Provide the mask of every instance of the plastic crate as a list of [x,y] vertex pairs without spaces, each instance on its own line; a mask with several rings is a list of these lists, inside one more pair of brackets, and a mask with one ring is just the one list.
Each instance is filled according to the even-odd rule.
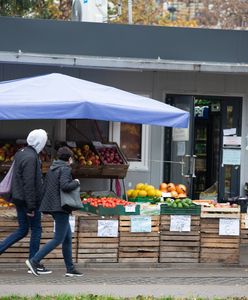
[[138,205],[135,206],[135,211],[133,212],[128,212],[126,211],[124,206],[120,205],[115,206],[117,207],[111,208],[107,208],[100,205],[97,207],[91,206],[91,205],[87,203],[88,204],[83,204],[84,207],[81,209],[84,211],[95,214],[101,216],[109,216],[128,215],[139,215],[140,213],[140,206]]
[[199,205],[193,204],[189,207],[178,208],[170,207],[169,208],[167,204],[161,204],[160,209],[160,214],[173,215],[200,215],[201,213],[201,206]]
[[142,197],[128,198],[128,201],[132,202],[145,203],[155,203],[159,202],[161,200],[159,198],[159,201],[156,199],[158,198],[150,197],[145,196],[147,197]]

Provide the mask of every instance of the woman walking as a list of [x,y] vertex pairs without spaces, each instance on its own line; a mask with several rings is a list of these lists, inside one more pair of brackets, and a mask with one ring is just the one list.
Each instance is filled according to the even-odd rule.
[[54,160],[46,176],[44,186],[44,191],[40,209],[44,214],[51,214],[55,222],[55,230],[53,239],[46,244],[30,259],[26,260],[26,264],[34,275],[38,276],[39,274],[37,269],[42,259],[53,250],[61,244],[62,244],[62,251],[65,264],[67,270],[65,276],[71,277],[76,276],[82,276],[82,274],[75,269],[72,258],[72,236],[69,221],[69,216],[72,210],[66,210],[61,207],[60,189],[65,192],[69,192],[77,188],[80,184],[79,179],[72,179],[71,168],[70,166],[72,162],[73,152],[67,147],[60,147],[57,152],[57,160]]

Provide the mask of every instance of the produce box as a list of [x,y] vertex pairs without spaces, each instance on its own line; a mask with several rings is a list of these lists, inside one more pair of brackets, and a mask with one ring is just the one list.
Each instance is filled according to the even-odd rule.
[[139,215],[140,213],[140,206],[138,205],[135,206],[134,211],[129,211],[129,209],[122,205],[117,205],[116,207],[112,208],[102,207],[104,206],[100,205],[96,207],[93,206],[88,203],[82,205],[85,206],[81,209],[84,211],[95,214],[101,216],[109,216],[128,215]]
[[91,177],[98,176],[102,174],[102,162],[99,156],[98,156],[92,143],[86,142],[80,141],[82,142],[62,142],[65,144],[69,147],[70,147],[73,152],[74,156],[73,173],[76,176]]
[[202,207],[201,212],[201,218],[240,218],[240,207]]
[[160,209],[160,214],[163,215],[199,215],[201,214],[201,206],[197,205],[193,203],[192,203],[190,207],[185,207],[181,208],[175,207],[167,207],[169,206],[165,203],[166,204],[161,204]]
[[160,201],[160,198],[153,197],[149,197],[145,196],[147,197],[140,197],[132,198],[128,198],[128,201],[132,202],[147,203],[156,203]]
[[119,178],[123,178],[126,176],[129,165],[127,160],[124,154],[120,149],[117,143],[111,142],[104,144],[100,142],[93,142],[94,147],[96,152],[100,158],[103,164],[102,175],[105,176],[114,176]]

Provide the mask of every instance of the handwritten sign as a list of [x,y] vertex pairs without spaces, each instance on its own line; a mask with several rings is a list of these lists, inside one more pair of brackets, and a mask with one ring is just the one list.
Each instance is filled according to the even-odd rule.
[[219,235],[224,235],[239,236],[240,229],[240,225],[239,221],[241,220],[237,219],[227,219],[221,218],[219,221]]
[[151,216],[131,216],[131,232],[151,232]]
[[170,231],[184,232],[188,232],[191,231],[191,215],[171,215],[170,227]]
[[118,220],[98,220],[98,229],[97,236],[100,237],[118,237]]

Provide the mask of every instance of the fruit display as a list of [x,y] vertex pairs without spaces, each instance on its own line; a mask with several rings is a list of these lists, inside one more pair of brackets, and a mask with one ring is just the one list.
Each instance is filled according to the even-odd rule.
[[4,143],[0,148],[0,162],[3,163],[12,162],[14,158],[15,153],[17,152],[19,148],[23,147],[23,145],[12,145],[8,143]]
[[129,205],[133,205],[133,203],[119,198],[111,197],[104,197],[98,198],[88,197],[90,198],[83,199],[82,202],[84,204],[89,204],[94,207],[102,206],[106,208],[114,208],[118,205],[125,206]]
[[147,198],[151,200],[156,200],[156,198],[159,202],[162,195],[162,192],[158,189],[157,189],[152,185],[147,184],[143,183],[138,183],[137,185],[136,183],[135,189],[129,189],[127,192],[127,197],[134,200],[134,202],[136,198]]
[[88,144],[85,144],[80,147],[73,147],[72,150],[74,154],[74,158],[77,163],[79,163],[79,165],[85,167],[94,166],[96,167],[100,165],[101,163],[100,157],[94,152]]
[[110,164],[115,165],[123,165],[125,162],[122,156],[117,149],[118,148],[114,145],[102,145],[102,147],[97,147],[97,150],[101,159],[103,162],[103,164],[108,165]]
[[176,184],[171,182],[169,183],[162,182],[164,183],[161,183],[159,189],[162,193],[166,193],[168,196],[168,193],[170,193],[170,197],[177,198],[186,198],[187,196],[187,190],[186,186],[182,184]]
[[227,202],[225,203],[218,203],[217,201],[213,200],[193,200],[193,203],[206,207],[217,208],[217,209],[222,208],[238,208],[239,206],[238,204],[234,203]]
[[175,208],[187,208],[195,206],[191,199],[187,198],[181,199],[180,198],[174,199],[170,198],[166,198],[165,201],[165,202],[168,207]]
[[6,201],[4,198],[0,198],[0,208],[10,208],[14,207],[14,204]]

